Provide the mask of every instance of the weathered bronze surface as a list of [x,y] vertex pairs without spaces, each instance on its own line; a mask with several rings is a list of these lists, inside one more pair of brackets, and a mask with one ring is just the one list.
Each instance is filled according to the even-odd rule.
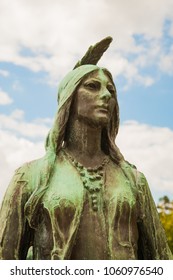
[[42,158],[25,164],[17,170],[8,188],[3,201],[0,213],[0,259],[27,259],[29,249],[30,258],[42,260],[57,259],[61,260],[66,259],[109,259],[113,260],[140,259],[172,259],[172,255],[167,244],[165,233],[160,223],[156,208],[146,180],[143,174],[125,160],[116,145],[115,140],[119,125],[119,111],[115,86],[111,75],[108,70],[95,65],[112,40],[109,36],[101,42],[90,48],[86,55],[64,79],[59,86],[58,101],[58,110],[54,124],[46,140],[46,155]]

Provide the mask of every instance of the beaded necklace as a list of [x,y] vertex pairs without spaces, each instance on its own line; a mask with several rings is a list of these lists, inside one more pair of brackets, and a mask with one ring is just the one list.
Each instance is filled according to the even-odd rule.
[[85,167],[71,156],[64,148],[63,151],[65,155],[70,161],[77,170],[80,176],[83,183],[84,188],[89,192],[91,198],[92,204],[92,208],[94,211],[98,211],[98,197],[99,193],[103,187],[104,185],[104,169],[105,165],[109,162],[109,158],[107,157],[105,157],[101,164],[93,168],[89,167],[87,168]]

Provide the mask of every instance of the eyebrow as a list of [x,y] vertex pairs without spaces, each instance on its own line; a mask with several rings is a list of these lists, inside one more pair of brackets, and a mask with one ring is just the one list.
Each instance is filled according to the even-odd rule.
[[114,88],[115,88],[113,84],[110,82],[108,82],[108,86],[110,86]]
[[100,80],[95,78],[87,78],[84,82],[84,83],[88,81],[93,81],[100,82]]
[[[99,83],[102,81],[100,79],[94,78],[91,77],[90,79],[89,77],[83,82],[85,83],[89,81],[94,81]],[[112,86],[114,89],[114,86],[112,82],[110,81],[108,81],[108,86]]]

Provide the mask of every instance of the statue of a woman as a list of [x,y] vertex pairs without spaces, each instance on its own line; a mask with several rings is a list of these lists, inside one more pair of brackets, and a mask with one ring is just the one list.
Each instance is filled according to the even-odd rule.
[[56,259],[70,259],[74,260],[81,259],[93,260],[110,259],[171,259],[172,256],[167,243],[164,231],[160,223],[156,208],[154,203],[145,177],[132,165],[125,161],[115,143],[115,138],[117,134],[119,125],[119,111],[115,86],[110,72],[106,69],[91,64],[79,65],[69,73],[60,84],[58,96],[58,110],[54,124],[46,140],[46,155],[42,158],[25,164],[16,171],[4,198],[0,214],[0,259],[26,259],[29,248],[33,249],[32,258],[41,260]]

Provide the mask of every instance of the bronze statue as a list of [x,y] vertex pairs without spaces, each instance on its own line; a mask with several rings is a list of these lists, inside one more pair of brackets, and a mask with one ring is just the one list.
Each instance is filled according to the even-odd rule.
[[136,168],[125,160],[114,142],[118,132],[119,122],[119,109],[117,99],[116,90],[111,73],[107,69],[96,66],[97,61],[108,47],[112,39],[108,37],[89,49],[85,56],[63,80],[59,86],[58,101],[58,110],[54,124],[46,140],[46,155],[42,158],[25,164],[16,171],[4,198],[0,214],[0,259],[27,259],[28,249],[32,247],[32,258],[41,260],[57,259],[61,260],[66,259],[75,260],[79,259],[98,260],[105,259],[109,260],[144,259],[171,259],[172,255],[168,246],[164,231],[161,225],[154,202],[144,175],[138,172]]

